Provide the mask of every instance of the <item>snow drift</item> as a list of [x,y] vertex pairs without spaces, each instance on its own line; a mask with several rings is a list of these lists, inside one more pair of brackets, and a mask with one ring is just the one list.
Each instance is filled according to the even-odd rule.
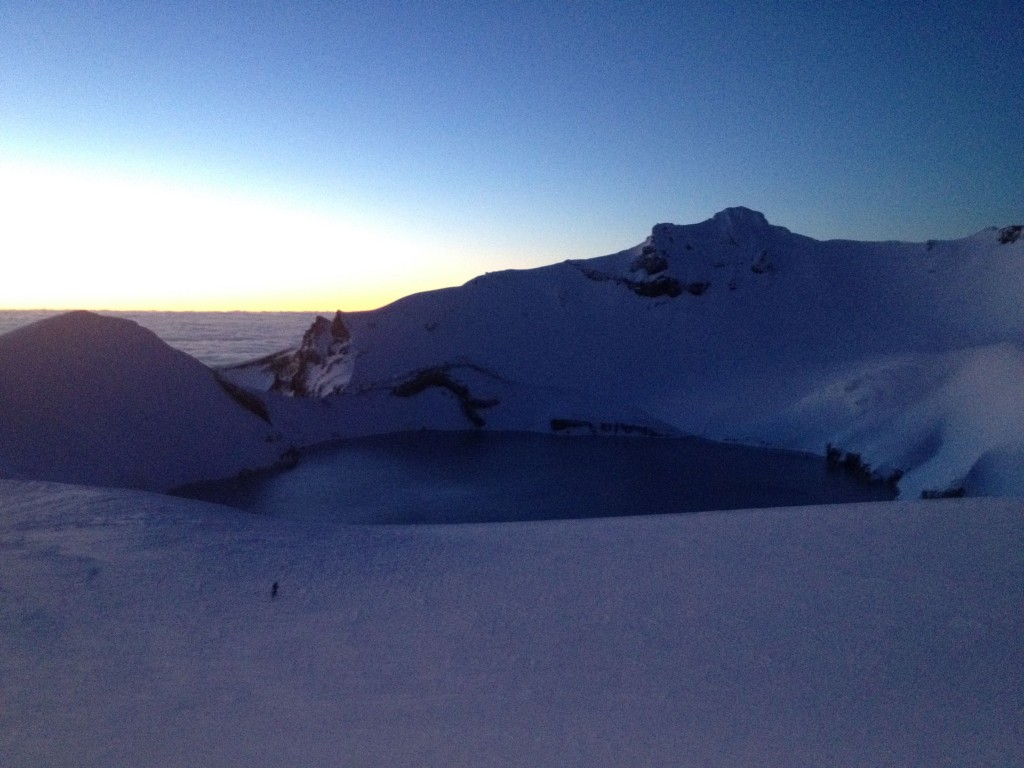
[[162,490],[200,479],[225,476],[275,463],[287,446],[266,419],[261,400],[219,379],[212,370],[169,346],[134,322],[79,311],[48,318],[0,337],[0,476],[58,480],[87,484]]

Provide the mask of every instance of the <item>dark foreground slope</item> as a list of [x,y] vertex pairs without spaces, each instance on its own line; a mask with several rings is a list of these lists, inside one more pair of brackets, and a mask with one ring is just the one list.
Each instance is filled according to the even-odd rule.
[[248,408],[225,389],[215,373],[192,358],[173,349],[136,323],[82,311],[56,316],[0,336],[0,476],[50,479],[88,484],[165,490],[188,481],[233,475],[241,470],[273,464],[283,449],[280,438],[251,401]]

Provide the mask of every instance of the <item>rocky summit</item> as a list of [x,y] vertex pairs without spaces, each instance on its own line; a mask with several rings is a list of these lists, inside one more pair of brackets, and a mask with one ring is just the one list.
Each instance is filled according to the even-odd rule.
[[344,390],[352,376],[353,359],[349,352],[351,336],[339,310],[331,321],[319,315],[308,330],[304,333],[300,347],[294,353],[276,358],[272,390],[296,397],[323,397],[339,393]]

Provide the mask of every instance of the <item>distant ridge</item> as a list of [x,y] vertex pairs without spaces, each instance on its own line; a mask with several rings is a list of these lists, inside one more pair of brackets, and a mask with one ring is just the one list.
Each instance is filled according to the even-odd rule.
[[346,314],[353,360],[351,381],[318,427],[307,423],[292,406],[280,406],[279,418],[290,419],[309,437],[417,428],[473,428],[444,389],[424,389],[417,409],[389,389],[419,371],[464,366],[451,376],[475,397],[499,401],[487,411],[483,428],[548,430],[567,420],[638,424],[662,433],[680,432],[827,454],[828,447],[853,455],[870,474],[897,478],[904,494],[1024,490],[1024,482],[979,468],[1011,465],[1024,450],[1023,369],[1024,311],[1024,241],[1017,226],[987,229],[963,239],[917,243],[818,241],[773,224],[759,211],[734,206],[692,225],[657,224],[640,244],[619,253],[532,269],[488,273],[459,287],[412,295],[379,310]]
[[337,438],[419,429],[524,430],[555,434],[688,435],[813,452],[840,468],[897,483],[904,497],[1024,493],[1024,239],[1021,225],[987,229],[962,239],[919,243],[818,241],[772,224],[759,212],[736,206],[694,225],[657,224],[637,246],[606,256],[478,276],[463,286],[411,295],[380,309],[321,318],[291,350],[267,350],[259,360],[214,372],[131,322],[82,312],[56,316],[0,337],[0,475],[154,489],[271,466],[295,447]]

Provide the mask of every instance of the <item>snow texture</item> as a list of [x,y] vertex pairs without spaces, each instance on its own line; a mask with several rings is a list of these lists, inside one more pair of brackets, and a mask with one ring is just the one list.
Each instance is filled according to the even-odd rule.
[[1024,519],[1019,501],[970,499],[557,522],[446,526],[334,526],[246,515],[223,507],[135,492],[3,480],[0,490],[0,676],[0,765],[97,766],[124,765],[570,766],[677,765],[725,766],[920,765],[1024,765],[1020,719],[1024,583]]

